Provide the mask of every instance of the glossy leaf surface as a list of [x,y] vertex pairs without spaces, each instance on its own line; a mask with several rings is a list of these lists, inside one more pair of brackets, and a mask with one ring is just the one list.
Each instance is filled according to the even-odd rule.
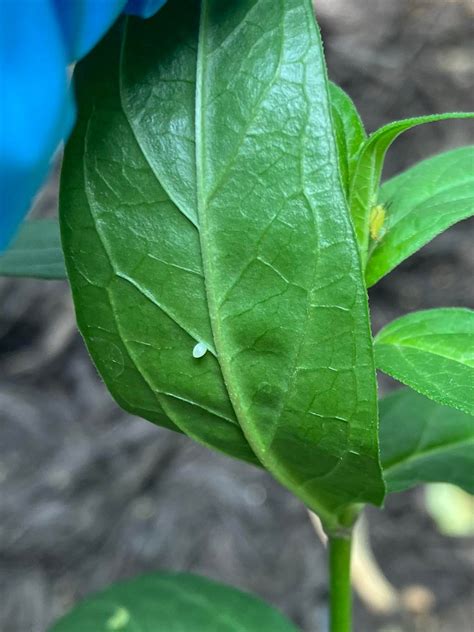
[[470,146],[453,150],[423,161],[382,185],[378,201],[386,207],[386,216],[380,239],[372,242],[366,273],[366,280],[369,287],[438,234],[453,224],[474,214],[474,147]]
[[397,319],[381,330],[375,339],[375,351],[377,368],[428,397],[442,404],[451,406],[470,414],[474,414],[474,311],[458,308],[441,308],[412,313]]
[[347,199],[349,199],[350,185],[357,160],[357,156],[360,149],[367,137],[364,127],[357,110],[354,104],[348,95],[338,86],[330,81],[329,89],[330,89],[331,108],[338,152],[341,177],[344,187]]
[[66,273],[60,239],[59,226],[57,221],[52,219],[43,219],[27,221],[23,223],[17,236],[5,252],[0,255],[0,275],[7,276],[29,277],[43,279],[66,279]]
[[410,389],[401,389],[380,401],[380,442],[382,463],[388,491],[393,492],[402,491],[419,484],[430,482],[444,482],[456,485],[474,494],[474,417],[449,407],[442,406]]
[[[216,1],[202,3],[202,18],[195,14],[196,2],[171,2],[155,20],[129,22],[121,52],[116,32],[82,66],[78,73],[80,123],[66,152],[61,197],[63,236],[79,325],[96,364],[114,396],[131,411],[179,430],[210,446],[263,465],[321,516],[329,528],[338,524],[337,516],[352,502],[381,502],[383,486],[378,458],[376,389],[365,287],[359,257],[340,178],[321,43],[309,0],[288,0],[277,6],[270,0],[223,5]],[[208,349],[201,358],[192,357],[199,342]],[[139,384],[140,395],[128,383]]]
[[297,628],[282,616],[279,612],[252,595],[201,577],[186,574],[156,573],[117,584],[94,596],[87,599],[54,625],[50,632],[237,632],[297,632]]
[[359,245],[361,250],[363,262],[367,261],[369,242],[369,220],[372,207],[377,203],[378,191],[386,152],[390,146],[399,135],[421,124],[459,118],[474,118],[474,113],[446,113],[412,118],[393,122],[384,126],[371,134],[361,149],[351,184],[350,201],[350,207]]

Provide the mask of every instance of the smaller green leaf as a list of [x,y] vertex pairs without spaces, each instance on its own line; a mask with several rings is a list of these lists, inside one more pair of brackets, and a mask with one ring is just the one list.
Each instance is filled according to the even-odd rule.
[[18,235],[6,251],[0,255],[0,275],[6,276],[29,277],[44,279],[66,279],[66,274],[63,254],[61,246],[58,221],[51,219],[25,221],[22,225]]
[[459,112],[417,117],[393,122],[379,129],[369,136],[360,151],[351,183],[349,203],[356,233],[363,261],[366,263],[369,243],[369,229],[371,210],[376,203],[385,155],[389,147],[400,134],[417,126],[426,123],[452,119],[473,118],[474,113],[465,113]]
[[378,241],[374,240],[366,271],[366,286],[370,287],[405,259],[451,225],[474,214],[474,145],[453,150],[423,161],[381,186],[379,202],[386,207],[386,216],[381,237]]
[[449,407],[442,406],[409,389],[403,388],[380,401],[380,446],[384,475],[389,492],[398,492],[426,482],[443,482],[457,485],[470,493],[474,493],[474,417]]
[[375,355],[377,368],[437,402],[456,408],[470,414],[474,414],[474,311],[460,308],[441,308],[412,313],[395,320],[379,332],[375,339]]
[[80,604],[53,626],[51,632],[170,632],[256,632],[298,632],[296,628],[276,610],[255,597],[225,585],[189,574],[155,573],[114,585],[106,590]]
[[335,133],[338,153],[340,173],[346,195],[349,199],[350,184],[357,161],[357,156],[360,149],[367,137],[362,121],[356,108],[350,97],[338,86],[330,81],[329,86],[329,90],[331,106],[331,111]]

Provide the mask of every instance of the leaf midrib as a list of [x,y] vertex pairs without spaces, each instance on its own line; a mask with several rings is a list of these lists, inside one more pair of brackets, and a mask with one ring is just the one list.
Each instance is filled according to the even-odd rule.
[[388,465],[383,468],[385,474],[393,472],[393,470],[397,469],[419,459],[422,459],[428,456],[440,453],[446,450],[449,450],[466,445],[474,444],[474,436],[468,436],[468,437],[445,443],[436,445],[419,451],[415,451],[411,452],[407,455],[402,457],[397,460],[393,461]]
[[[411,215],[420,211],[432,210],[436,210],[440,207],[447,206],[449,209],[446,215],[449,215],[455,211],[451,210],[450,202],[448,200],[432,203],[432,200],[439,195],[448,193],[451,190],[471,184],[474,180],[472,177],[471,179],[461,183],[456,183],[422,199],[414,206],[407,205],[406,212],[397,214],[396,219],[393,223],[389,224],[386,236],[390,235],[391,231],[401,223],[405,221]],[[465,197],[458,197],[455,199],[455,203],[472,201],[472,196]],[[472,209],[470,213],[474,213],[474,209]],[[432,226],[432,223],[427,226]],[[438,217],[434,219],[439,219]]]
[[[401,351],[405,349],[413,349],[419,352],[449,360],[464,367],[469,368],[474,368],[468,363],[462,361],[456,358],[432,350],[428,350],[415,344],[403,343],[396,343],[384,341],[376,341],[376,346],[386,346],[390,348],[394,348]],[[438,334],[443,336],[450,335],[459,335],[454,333],[449,334]],[[430,337],[429,333],[421,337]],[[470,331],[468,335],[473,335]],[[463,331],[459,334],[462,335]],[[435,336],[436,334],[430,334]]]
[[171,189],[163,183],[158,173],[156,173],[153,167],[153,163],[148,158],[146,149],[143,146],[138,137],[134,126],[128,118],[127,109],[124,105],[123,75],[124,73],[123,69],[128,26],[129,22],[129,17],[125,21],[124,32],[120,47],[119,69],[118,78],[118,92],[121,110],[135,140],[141,152],[148,167],[160,186],[162,187],[175,207],[193,226],[199,233],[199,224],[180,205],[175,198]]
[[[203,148],[203,136],[205,107],[202,107],[203,101],[203,96],[201,88],[203,81],[202,77],[204,70],[204,47],[203,42],[205,29],[208,0],[203,0],[202,5],[198,53],[196,92],[196,164],[198,188],[198,201],[202,255],[205,272],[205,282],[213,333],[216,340],[216,348],[219,349],[220,328],[218,316],[218,307],[214,300],[214,292],[211,288],[212,275],[206,254],[207,246],[205,238],[207,216],[201,212],[209,203],[218,190],[238,156],[241,145],[258,112],[260,106],[277,80],[281,67],[284,48],[283,43],[284,35],[282,23],[280,27],[280,46],[278,62],[273,76],[262,92],[240,136],[234,154],[220,174],[211,192],[205,197],[203,193],[203,172],[202,168],[204,163]],[[226,360],[229,360],[224,352],[220,352],[221,365],[225,383],[236,414],[239,420],[245,415],[239,403],[241,399],[234,381],[226,377]],[[285,405],[283,400],[281,409],[275,420],[273,432],[274,437]],[[305,322],[305,328],[308,322],[310,307],[310,300],[308,295]],[[290,389],[296,373],[296,367],[293,367],[290,376],[288,390]],[[302,335],[295,361],[299,357],[304,338]],[[264,449],[265,455],[269,452],[273,438]],[[247,436],[245,428],[246,424],[240,424],[243,432]],[[251,445],[254,441],[253,437],[248,436],[248,440]]]
[[[444,153],[414,165],[407,171],[403,172],[381,184],[381,193],[386,202],[391,198],[390,194],[384,195],[384,189],[392,189],[399,190],[401,186],[403,190],[408,185],[413,186],[413,182],[421,178],[426,181],[427,176],[424,170],[429,171],[428,167],[434,162],[440,161],[441,157],[447,155]],[[456,171],[456,168],[465,163],[465,159],[459,157],[458,153],[473,153],[466,151],[461,151],[467,149],[474,149],[470,145],[465,148],[461,148],[452,152],[456,154],[456,161],[443,166],[442,171],[436,176],[436,182],[438,182],[446,177],[446,173],[452,170]],[[435,195],[448,191],[455,186],[462,186],[473,181],[474,178],[472,173],[468,173],[462,182],[451,183],[436,189],[436,193],[425,193],[417,202],[417,206]],[[430,187],[434,186],[430,179]]]
[[[132,350],[130,349],[127,338],[123,334],[121,325],[115,309],[115,304],[108,287],[103,287],[104,291],[106,292],[115,322],[122,341],[130,359],[138,373],[142,378],[152,393],[158,400],[166,415],[174,425],[179,426],[170,414],[165,409],[160,401],[162,396],[166,397],[170,397],[197,407],[233,425],[237,425],[235,421],[222,415],[222,413],[211,409],[173,393],[163,391],[151,384],[146,374],[142,372]],[[89,130],[93,115],[93,107],[91,113],[87,121],[84,139],[84,150],[82,156],[82,163],[84,179],[84,189],[88,204],[90,215],[95,227],[96,232],[107,256],[111,269],[116,276],[125,280],[116,270],[106,244],[106,241],[101,233],[100,229],[93,212],[90,197],[89,180],[87,177],[87,168],[86,164],[87,150],[87,140],[89,136]],[[179,326],[178,322],[163,310],[165,314]],[[153,303],[156,307],[160,308],[159,304]],[[151,300],[149,296],[142,295]],[[190,333],[183,328],[188,334]]]
[[[239,156],[239,152],[243,142],[245,139],[249,129],[255,120],[259,108],[271,89],[274,85],[279,73],[281,69],[283,47],[281,47],[279,57],[272,80],[266,86],[253,108],[251,113],[235,146],[235,150],[233,155],[227,162],[224,168],[221,172],[212,190],[207,195],[204,203],[209,204],[212,199],[217,193],[232,167]],[[252,8],[253,12],[260,2],[257,0],[256,4]],[[201,48],[201,45],[198,46],[198,59]],[[207,0],[203,0],[203,5],[207,4]]]
[[[249,120],[240,139],[233,157],[222,171],[210,195],[206,197],[204,193],[204,175],[203,171],[204,159],[204,130],[205,124],[204,89],[205,44],[204,43],[207,24],[208,0],[202,0],[201,7],[196,72],[195,124],[196,144],[196,173],[198,217],[200,227],[199,232],[204,273],[204,281],[211,325],[215,346],[219,355],[219,360],[225,385],[240,427],[250,445],[254,445],[254,440],[250,436],[241,420],[244,414],[240,404],[241,398],[237,388],[228,375],[227,362],[228,358],[222,341],[218,316],[219,308],[215,299],[216,293],[212,285],[212,267],[208,250],[206,206],[221,184],[226,174],[238,155],[241,144],[255,114]],[[283,46],[281,46],[279,60],[272,80],[263,92],[258,101],[260,105],[277,78],[281,65]]]

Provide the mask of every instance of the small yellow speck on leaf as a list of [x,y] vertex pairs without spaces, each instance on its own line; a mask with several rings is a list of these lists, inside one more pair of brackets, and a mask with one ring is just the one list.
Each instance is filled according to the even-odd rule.
[[369,223],[370,237],[371,235],[372,240],[377,241],[381,238],[384,225],[386,217],[386,208],[381,204],[373,206],[370,212]]
[[130,621],[130,614],[128,610],[122,607],[118,607],[115,611],[113,615],[107,620],[106,625],[107,630],[114,631],[119,631],[124,629]]

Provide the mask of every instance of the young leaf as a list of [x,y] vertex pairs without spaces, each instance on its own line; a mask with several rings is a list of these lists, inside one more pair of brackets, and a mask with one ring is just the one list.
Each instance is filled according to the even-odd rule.
[[369,136],[360,151],[351,184],[350,197],[350,207],[353,221],[364,264],[368,255],[371,210],[376,203],[385,155],[389,147],[400,134],[421,124],[452,119],[473,118],[474,113],[459,113],[437,114],[412,118],[393,122],[384,126]]
[[59,226],[57,221],[52,219],[29,220],[23,223],[17,236],[7,250],[0,255],[0,275],[7,276],[29,277],[41,279],[66,279],[66,273],[60,239]]
[[381,330],[375,339],[375,351],[377,368],[437,402],[456,408],[470,414],[474,414],[474,311],[458,308],[442,308],[412,313],[397,319]]
[[242,632],[297,632],[296,627],[275,609],[254,596],[233,588],[201,577],[188,574],[155,573],[116,584],[81,603],[54,625],[50,632],[155,632]]
[[349,199],[350,185],[357,160],[357,156],[360,149],[367,137],[362,121],[354,104],[348,95],[338,86],[330,81],[329,90],[333,122],[338,152],[340,171],[347,199]]
[[388,181],[381,187],[379,201],[387,210],[381,238],[373,242],[366,271],[367,287],[371,286],[405,259],[451,225],[474,214],[474,145],[450,151],[421,162],[407,171]]
[[[339,517],[352,502],[382,502],[383,482],[378,461],[376,390],[365,287],[359,256],[341,184],[322,49],[309,0],[289,0],[277,6],[270,0],[229,4],[206,0],[199,18],[194,0],[183,0],[167,5],[156,20],[130,20],[120,56],[116,31],[81,65],[78,72],[79,124],[66,152],[61,195],[61,213],[67,264],[80,327],[94,360],[114,396],[138,414],[150,406],[187,435],[231,454],[261,463],[322,517],[328,529],[339,525]],[[143,385],[140,397],[128,384],[130,377]],[[193,352],[201,342],[208,351],[199,358]],[[140,401],[146,390],[147,407]]]
[[456,485],[474,494],[474,417],[449,407],[442,406],[409,389],[403,388],[380,401],[380,446],[384,474],[389,492],[398,492],[426,482],[444,482]]

